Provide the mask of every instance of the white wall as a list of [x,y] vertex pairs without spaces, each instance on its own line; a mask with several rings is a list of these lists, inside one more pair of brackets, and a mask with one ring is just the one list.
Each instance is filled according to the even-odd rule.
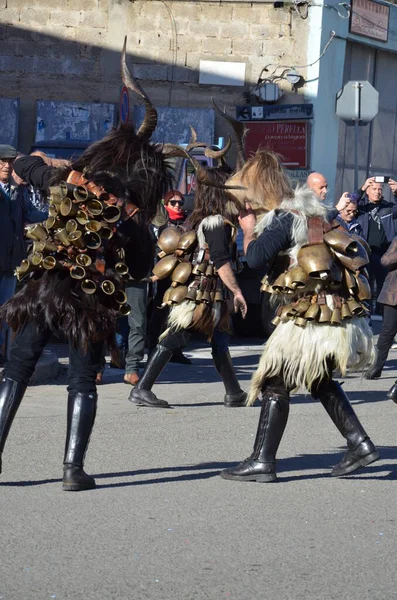
[[[314,106],[314,121],[312,130],[311,149],[311,166],[313,171],[318,171],[326,177],[329,187],[328,201],[331,205],[335,200],[334,195],[338,146],[339,120],[335,113],[335,102],[336,94],[342,86],[346,41],[335,36],[321,59],[308,71],[308,79],[316,79],[309,84]],[[311,10],[311,22],[308,53],[308,63],[315,61],[320,55],[329,39],[332,31],[337,31],[340,27],[339,18],[336,11],[326,7],[314,9]]]

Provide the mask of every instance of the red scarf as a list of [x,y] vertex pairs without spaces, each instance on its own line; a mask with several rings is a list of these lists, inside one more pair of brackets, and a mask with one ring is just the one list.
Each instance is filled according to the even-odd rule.
[[185,211],[179,212],[175,211],[170,205],[166,205],[166,209],[168,213],[169,217],[169,219],[175,221],[179,220],[181,221],[185,220],[186,214],[185,216]]

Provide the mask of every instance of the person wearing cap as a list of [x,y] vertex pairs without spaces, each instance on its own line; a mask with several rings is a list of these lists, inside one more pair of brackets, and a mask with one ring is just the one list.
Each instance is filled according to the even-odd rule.
[[[25,258],[26,252],[24,237],[24,226],[25,222],[34,223],[45,220],[47,216],[46,212],[39,211],[31,203],[28,191],[24,185],[20,185],[20,181],[16,182],[12,178],[14,162],[17,157],[17,150],[9,145],[1,144],[0,149],[0,306],[9,300],[14,294],[16,286],[16,278],[13,271],[21,262]],[[0,322],[0,364],[5,361],[2,355],[2,349],[4,342],[5,329]]]

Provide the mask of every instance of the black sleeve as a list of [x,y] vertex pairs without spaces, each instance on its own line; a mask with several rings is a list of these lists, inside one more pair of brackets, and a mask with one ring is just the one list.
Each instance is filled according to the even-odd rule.
[[134,279],[139,280],[147,276],[151,270],[154,257],[155,241],[150,231],[149,227],[138,223],[133,219],[129,219],[121,224],[117,231],[118,245],[124,248],[125,254],[125,263],[128,265],[130,274]]
[[360,188],[356,190],[355,194],[357,198],[357,202],[358,202],[362,201],[365,197],[365,191],[364,191]]
[[260,269],[267,266],[273,258],[275,258],[281,251],[292,247],[293,243],[291,234],[293,219],[293,215],[289,213],[281,213],[274,217],[272,221],[259,236],[257,239],[252,241],[247,248],[246,256],[248,267],[256,269]]
[[222,226],[211,229],[203,229],[204,236],[209,248],[210,257],[217,269],[218,269],[230,261],[230,248],[229,248],[231,232],[231,227],[228,225]]
[[47,165],[46,165],[42,158],[38,156],[23,156],[14,162],[13,168],[17,175],[23,179],[26,183],[35,187],[41,191],[46,192],[48,188],[51,184],[51,180],[54,174],[55,168]]

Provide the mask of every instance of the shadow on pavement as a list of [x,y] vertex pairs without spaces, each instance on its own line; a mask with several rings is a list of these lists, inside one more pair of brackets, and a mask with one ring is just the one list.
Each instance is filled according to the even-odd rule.
[[[219,376],[214,366],[212,359],[208,358],[196,358],[192,357],[192,365],[183,365],[176,363],[169,363],[163,372],[158,378],[157,383],[166,384],[194,383],[211,383],[220,381]],[[233,363],[235,367],[237,376],[240,381],[249,381],[259,361],[259,354],[253,354],[233,358]],[[102,388],[107,385],[117,383],[123,383],[124,369],[115,369],[107,367],[104,374],[103,382],[98,388]],[[62,365],[61,371],[57,379],[51,382],[51,385],[67,385],[67,365]]]
[[[239,462],[212,462],[194,465],[156,468],[122,472],[102,473],[93,476],[98,480],[110,479],[122,477],[135,477],[143,475],[153,475],[165,473],[174,473],[176,474],[158,478],[150,478],[142,480],[99,484],[96,489],[125,487],[186,481],[203,480],[218,476],[221,470],[229,467],[236,466]],[[331,469],[341,458],[346,449],[342,447],[341,452],[336,452],[320,454],[306,454],[277,460],[277,473],[282,474],[289,472],[320,470],[320,473],[304,473],[279,478],[279,482],[284,483],[301,480],[309,480],[327,478],[331,477]],[[397,480],[397,447],[381,446],[377,448],[380,453],[380,461],[344,478],[349,479],[358,479]],[[15,482],[1,482],[0,487],[27,487],[62,482],[60,478],[55,479],[33,480]],[[197,473],[191,471],[205,471]]]

